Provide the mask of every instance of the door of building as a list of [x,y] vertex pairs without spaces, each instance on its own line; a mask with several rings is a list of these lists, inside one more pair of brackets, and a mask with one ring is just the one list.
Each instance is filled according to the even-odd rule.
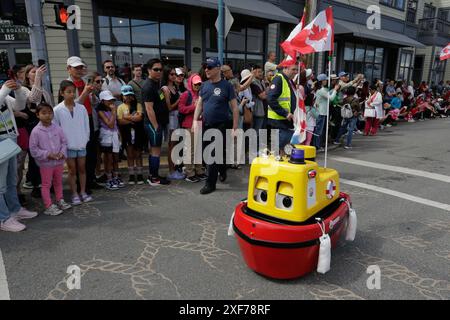
[[420,84],[423,78],[423,70],[424,60],[424,56],[420,56],[416,55],[415,58],[414,62],[414,66],[412,80],[413,80],[415,85],[416,85]]
[[19,44],[0,44],[0,80],[6,80],[8,77],[8,70],[17,64],[22,64],[26,65],[32,63],[32,57],[31,50],[29,44]]

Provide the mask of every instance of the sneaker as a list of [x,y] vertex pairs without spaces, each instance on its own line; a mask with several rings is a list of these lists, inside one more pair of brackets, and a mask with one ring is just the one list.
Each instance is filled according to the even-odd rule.
[[105,185],[105,188],[112,191],[117,190],[119,190],[119,187],[116,183],[114,179],[110,179],[112,180],[107,181]]
[[192,183],[197,183],[201,181],[199,177],[195,176],[191,176],[193,177],[187,177],[186,176],[185,181]]
[[227,180],[227,173],[226,171],[222,174],[219,173],[219,181],[223,183]]
[[384,130],[385,128],[385,126],[384,125],[380,125],[379,129],[380,127],[380,130]]
[[151,186],[168,185],[170,184],[170,180],[169,182],[166,178],[158,177],[149,177],[147,181],[147,183],[151,185]]
[[22,207],[18,213],[12,215],[16,220],[20,220],[31,219],[35,218],[38,214],[37,212],[33,212],[26,209]]
[[421,122],[425,121],[425,119],[422,119],[422,118],[418,120]]
[[0,223],[0,230],[6,231],[9,232],[18,232],[22,231],[26,229],[26,226],[17,221],[15,218],[11,217],[9,219],[5,221]]
[[417,122],[413,119],[408,120],[409,123],[413,123]]
[[201,175],[197,175],[197,178],[201,179],[200,180],[200,181],[204,181],[207,180],[208,176],[205,174],[199,174]]
[[392,125],[390,124],[386,124],[387,129],[388,128],[392,127]]
[[72,196],[72,205],[75,206],[81,205],[82,203],[79,197],[80,196]]
[[350,150],[353,148],[350,146],[344,146],[344,149]]
[[64,201],[62,198],[57,204],[58,208],[64,211],[69,209],[73,207],[72,206]]
[[98,177],[96,177],[96,182],[100,184],[105,184],[108,180],[106,174],[104,174]]
[[184,175],[177,171],[174,171],[174,172],[170,174],[167,178],[170,180],[182,180],[186,177]]
[[357,130],[356,132],[357,134],[362,135],[363,133],[361,130]]
[[139,185],[143,185],[145,182],[142,174],[139,174],[137,177],[137,184]]
[[22,187],[25,189],[32,189],[34,188],[33,184],[29,181],[27,181],[23,183]]
[[134,175],[129,175],[129,177],[128,184],[131,185],[135,185],[136,183],[136,176]]
[[334,145],[339,145],[342,143],[334,141],[333,144]]
[[318,153],[323,152],[325,152],[325,149],[323,148],[319,148],[317,151]]
[[63,213],[63,209],[62,211],[57,205],[53,204],[48,208],[44,211],[45,216],[46,215],[53,216],[57,216]]
[[125,183],[118,177],[114,178],[113,179],[113,180],[119,188],[121,188],[125,187]]
[[82,193],[81,198],[84,203],[90,202],[94,199],[89,195],[87,194],[83,194]]
[[206,185],[200,190],[200,194],[204,195],[209,194],[215,191],[217,189],[208,185]]

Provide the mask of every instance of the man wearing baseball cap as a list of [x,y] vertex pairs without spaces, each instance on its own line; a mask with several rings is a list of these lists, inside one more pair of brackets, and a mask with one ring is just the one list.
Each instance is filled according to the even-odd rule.
[[[222,133],[223,143],[223,159],[219,159],[219,164],[212,159],[213,163],[207,165],[208,175],[205,186],[200,191],[201,194],[208,194],[215,191],[218,176],[220,173],[220,181],[224,182],[227,177],[225,159],[226,159],[225,150],[226,143],[225,138],[227,129],[231,129],[236,130],[238,126],[239,112],[234,89],[232,85],[221,77],[221,64],[218,58],[215,57],[206,59],[206,75],[209,80],[204,82],[200,90],[199,97],[194,115],[193,124],[194,133],[199,127],[198,121],[201,114],[203,117],[204,129],[205,133],[209,129],[218,129]],[[229,114],[230,106],[232,111],[232,122]],[[204,160],[208,163],[208,159]]]
[[338,75],[340,79],[339,83],[340,87],[340,90],[345,91],[345,89],[351,86],[357,87],[360,81],[363,80],[364,76],[362,74],[358,74],[354,80],[352,81],[350,81],[348,72],[342,71],[338,74]]
[[85,107],[89,117],[90,133],[89,141],[86,147],[87,154],[86,157],[86,165],[87,193],[90,194],[92,189],[104,189],[95,182],[95,170],[97,162],[97,142],[95,138],[94,122],[93,117],[93,112],[90,98],[90,94],[94,88],[93,86],[86,83],[83,78],[87,73],[87,66],[81,58],[77,56],[72,56],[67,59],[67,69],[70,77],[67,79],[73,82],[76,88],[76,102],[83,105]]

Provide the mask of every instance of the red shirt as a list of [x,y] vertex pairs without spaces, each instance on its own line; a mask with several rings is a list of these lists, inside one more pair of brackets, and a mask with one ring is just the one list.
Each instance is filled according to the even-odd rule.
[[[78,95],[81,95],[85,87],[85,82],[82,80],[78,80],[80,81],[73,81],[73,82],[78,90]],[[92,107],[91,102],[88,95],[88,97],[82,102],[80,101],[85,107],[88,113],[88,115],[92,115]]]

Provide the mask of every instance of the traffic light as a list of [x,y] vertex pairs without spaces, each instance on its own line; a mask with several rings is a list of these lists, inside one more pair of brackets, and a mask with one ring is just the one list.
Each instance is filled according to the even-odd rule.
[[54,5],[55,15],[55,20],[56,24],[65,28],[67,28],[67,22],[69,18],[69,13],[68,15],[67,9],[68,7],[62,4],[56,4],[58,5]]

